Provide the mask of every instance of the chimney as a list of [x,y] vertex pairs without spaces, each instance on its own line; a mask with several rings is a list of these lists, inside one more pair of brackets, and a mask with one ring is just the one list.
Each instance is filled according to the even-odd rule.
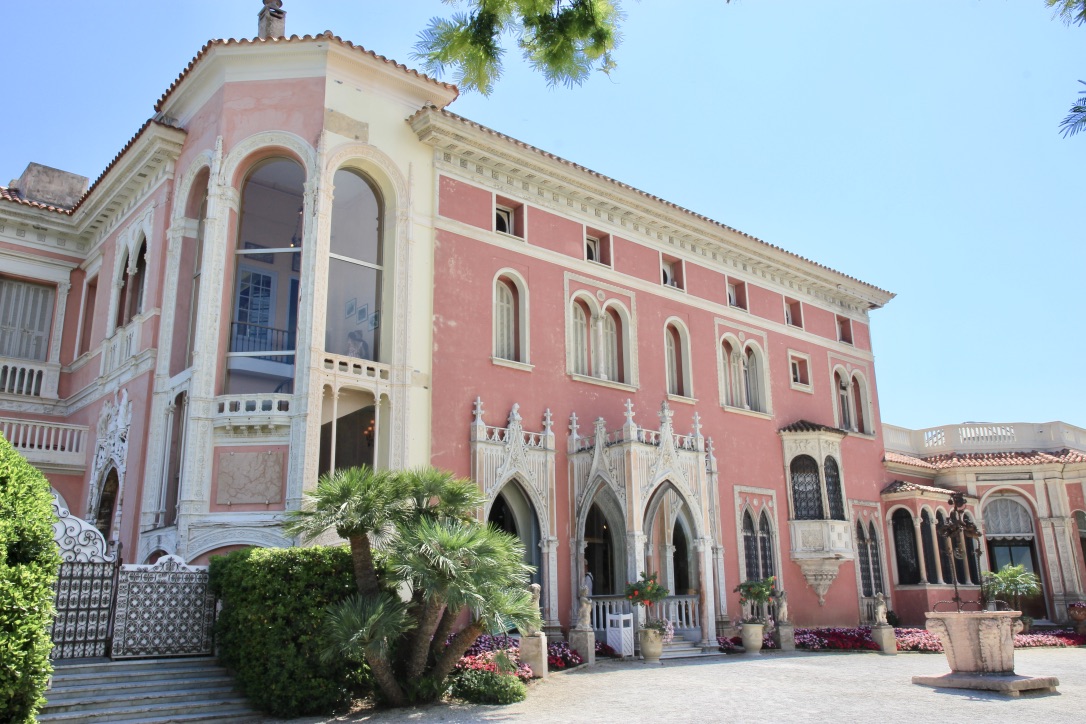
[[264,7],[258,15],[258,37],[262,39],[285,37],[285,20],[286,12],[282,10],[282,0],[263,0]]

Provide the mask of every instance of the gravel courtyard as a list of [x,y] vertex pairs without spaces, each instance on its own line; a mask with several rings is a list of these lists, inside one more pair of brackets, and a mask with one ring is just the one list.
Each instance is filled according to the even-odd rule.
[[1086,651],[1079,649],[1020,649],[1015,652],[1016,672],[1026,675],[1054,675],[1060,679],[1059,693],[1011,698],[990,693],[933,689],[911,684],[912,675],[939,675],[949,671],[944,655],[907,653],[889,657],[871,653],[769,653],[666,662],[654,668],[639,663],[604,660],[593,667],[581,667],[533,684],[525,701],[511,706],[443,705],[404,710],[369,711],[338,719],[293,719],[294,724],[316,724],[320,722],[590,722],[672,721],[687,722],[808,722],[851,721],[1007,723],[1082,721],[1086,710]]

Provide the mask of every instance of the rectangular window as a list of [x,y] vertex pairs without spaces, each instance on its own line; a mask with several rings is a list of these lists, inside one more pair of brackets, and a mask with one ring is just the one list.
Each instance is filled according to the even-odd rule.
[[747,300],[745,283],[734,279],[729,278],[727,284],[727,294],[729,306],[745,310],[747,309]]
[[810,356],[804,353],[793,350],[789,350],[789,358],[790,384],[792,388],[811,393]]
[[525,238],[524,206],[508,198],[498,197],[495,202],[494,228],[496,232],[520,238]]
[[42,361],[47,359],[55,295],[53,287],[0,277],[0,357],[6,357]]
[[786,297],[784,301],[785,305],[785,323],[791,326],[803,328],[802,311],[801,303],[797,300]]
[[662,256],[661,265],[661,281],[663,285],[679,289],[684,289],[683,270],[683,266],[682,261],[673,257],[666,256]]
[[838,340],[841,342],[852,345],[853,343],[851,320],[846,317],[838,315],[836,318],[838,333]]
[[608,266],[611,266],[611,243],[610,236],[596,230],[591,229],[587,229],[585,237],[585,259],[594,262]]

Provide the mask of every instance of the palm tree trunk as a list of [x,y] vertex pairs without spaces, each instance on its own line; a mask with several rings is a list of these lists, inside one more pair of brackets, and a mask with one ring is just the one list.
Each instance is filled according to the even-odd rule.
[[369,538],[366,534],[349,537],[354,574],[358,591],[364,595],[376,595],[380,591],[372,556]]
[[428,659],[430,648],[430,641],[435,629],[439,622],[438,620],[444,608],[444,604],[435,598],[424,603],[420,614],[417,620],[417,625],[412,638],[406,672],[408,681],[414,681],[423,675]]
[[484,631],[482,624],[477,621],[472,623],[457,634],[436,661],[430,675],[435,682],[439,682],[449,675],[466,650],[471,646]]
[[439,623],[435,631],[430,647],[432,657],[436,660],[446,648],[446,642],[463,608],[461,607],[454,610],[446,607]]
[[366,660],[382,693],[391,706],[401,707],[407,705],[407,699],[402,688],[394,675],[391,665],[386,656],[373,656],[366,654]]

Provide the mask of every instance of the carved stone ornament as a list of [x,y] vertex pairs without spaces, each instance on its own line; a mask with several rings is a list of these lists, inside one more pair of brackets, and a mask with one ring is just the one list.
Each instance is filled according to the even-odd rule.
[[838,574],[840,564],[844,561],[836,559],[809,559],[811,560],[797,560],[808,586],[816,593],[820,607],[825,605],[825,596]]
[[52,509],[58,520],[54,524],[54,538],[60,549],[62,562],[115,562],[115,555],[108,552],[107,543],[99,530],[82,519],[71,515],[69,510],[60,504],[57,494],[53,492]]
[[101,410],[97,427],[95,452],[90,479],[91,487],[85,519],[91,523],[97,520],[97,511],[107,471],[111,466],[116,469],[118,480],[118,492],[116,504],[119,510],[127,465],[128,437],[131,420],[131,405],[126,388],[115,394],[112,399],[106,401]]

